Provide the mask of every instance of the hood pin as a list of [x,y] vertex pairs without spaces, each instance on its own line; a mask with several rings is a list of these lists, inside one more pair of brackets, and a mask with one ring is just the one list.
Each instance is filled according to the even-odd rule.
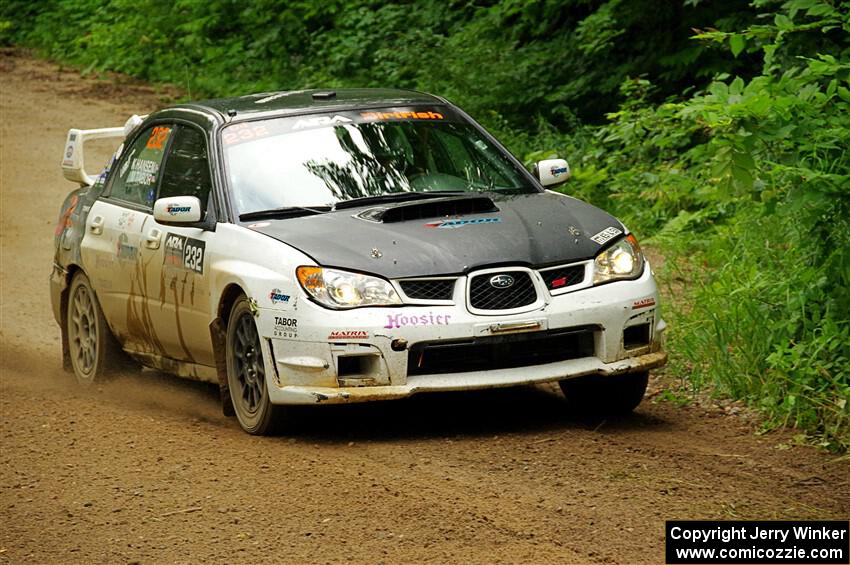
[[376,259],[381,258],[383,254],[382,253],[379,249],[375,248],[374,247],[371,251],[371,257]]

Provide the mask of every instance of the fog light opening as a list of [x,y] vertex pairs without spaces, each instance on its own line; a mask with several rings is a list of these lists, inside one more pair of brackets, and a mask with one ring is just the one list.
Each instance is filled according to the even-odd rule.
[[623,345],[625,349],[634,349],[647,346],[650,344],[651,332],[651,323],[646,323],[628,327],[624,329],[623,336]]

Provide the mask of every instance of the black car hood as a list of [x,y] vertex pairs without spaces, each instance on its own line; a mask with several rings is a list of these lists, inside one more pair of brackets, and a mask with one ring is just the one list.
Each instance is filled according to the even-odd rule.
[[[374,205],[341,210],[319,215],[255,222],[250,228],[283,242],[310,256],[320,265],[375,274],[390,278],[459,274],[478,268],[508,264],[540,267],[592,258],[615,237],[601,245],[590,238],[609,227],[624,231],[622,224],[610,215],[595,207],[573,198],[551,193],[537,193],[517,196],[494,196],[493,200],[500,211],[457,216],[427,218],[388,223],[373,222],[356,216]],[[396,204],[380,204],[384,208]]]

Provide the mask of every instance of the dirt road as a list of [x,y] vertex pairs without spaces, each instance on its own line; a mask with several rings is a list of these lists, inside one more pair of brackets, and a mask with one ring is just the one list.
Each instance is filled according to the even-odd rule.
[[846,518],[850,515],[850,474],[847,462],[806,447],[787,447],[789,434],[753,435],[753,424],[717,410],[646,401],[632,417],[618,421],[575,421],[565,415],[560,394],[550,387],[425,396],[398,402],[304,410],[298,429],[285,438],[253,438],[241,432],[235,421],[221,416],[215,389],[150,372],[131,374],[93,390],[80,390],[60,367],[59,331],[50,311],[47,281],[52,255],[52,238],[58,206],[72,185],[62,179],[58,165],[67,128],[121,125],[129,114],[146,112],[161,104],[150,87],[112,85],[6,52],[0,59],[2,98],[2,225],[0,443],[0,563],[323,562],[662,563],[664,519],[680,518]]

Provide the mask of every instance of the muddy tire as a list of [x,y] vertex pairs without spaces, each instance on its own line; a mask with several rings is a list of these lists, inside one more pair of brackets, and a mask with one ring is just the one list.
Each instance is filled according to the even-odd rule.
[[71,368],[79,385],[88,386],[105,380],[126,368],[128,359],[110,330],[88,278],[83,272],[79,272],[73,277],[69,290],[65,324]]
[[252,435],[271,435],[277,432],[282,418],[282,408],[270,403],[266,379],[266,369],[259,335],[252,310],[247,299],[243,296],[236,301],[228,320],[226,336],[226,363],[229,392],[235,414],[243,430]]
[[643,372],[609,376],[590,376],[561,380],[559,384],[566,398],[568,408],[571,413],[591,416],[595,415],[610,416],[627,414],[635,409],[643,399],[647,387],[649,372]]

